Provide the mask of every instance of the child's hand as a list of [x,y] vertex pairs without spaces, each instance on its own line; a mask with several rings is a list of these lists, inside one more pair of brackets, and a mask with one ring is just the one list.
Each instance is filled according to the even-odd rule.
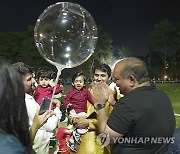
[[60,100],[54,98],[52,101],[52,103],[56,105],[56,107],[60,108],[61,104]]
[[62,85],[60,85],[61,91],[61,93],[64,93],[64,86]]
[[76,117],[73,117],[72,120],[72,124],[75,125],[76,125],[78,120],[80,119]]
[[55,85],[55,83],[52,78],[49,82],[49,85],[52,87],[56,86]]
[[71,107],[72,105],[70,102],[67,106],[67,109]]
[[73,124],[74,126],[81,129],[86,128],[89,126],[89,120],[83,117],[78,117],[80,118],[76,118],[74,123]]

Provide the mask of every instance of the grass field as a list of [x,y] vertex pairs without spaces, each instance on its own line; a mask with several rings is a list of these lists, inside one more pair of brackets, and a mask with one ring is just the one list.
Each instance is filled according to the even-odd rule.
[[[155,85],[157,86],[157,87],[165,92],[169,97],[172,103],[174,112],[175,113],[180,115],[180,83],[162,83],[164,84],[159,83]],[[180,127],[180,117],[178,116],[176,116],[176,126],[179,127]]]
[[[162,83],[164,84],[159,83],[155,85],[157,86],[157,87],[166,93],[167,93],[167,94],[169,97],[172,103],[173,107],[174,113],[179,114],[180,114],[180,83]],[[178,116],[176,116],[176,127],[180,127],[180,117]],[[69,90],[71,87],[71,85],[68,85],[64,87],[64,91],[66,94],[67,90]]]

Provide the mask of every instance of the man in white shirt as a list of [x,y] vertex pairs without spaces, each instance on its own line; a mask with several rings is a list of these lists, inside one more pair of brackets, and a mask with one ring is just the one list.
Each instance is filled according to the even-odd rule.
[[[49,145],[50,139],[53,135],[54,130],[57,126],[58,122],[61,117],[62,114],[60,110],[60,101],[56,99],[52,102],[56,105],[56,108],[54,110],[54,115],[48,119],[46,123],[37,131],[33,144],[33,148],[37,154],[48,154],[49,152]],[[29,66],[21,62],[17,62],[19,63],[14,64],[14,66],[22,76],[22,78],[24,85],[25,93],[26,91],[25,97],[25,101],[28,114],[29,118],[29,127],[31,128],[35,114],[36,114],[37,110],[39,110],[40,106],[39,105],[34,99],[31,95],[32,94],[35,87],[34,82],[35,84],[35,80],[32,75],[33,72]]]

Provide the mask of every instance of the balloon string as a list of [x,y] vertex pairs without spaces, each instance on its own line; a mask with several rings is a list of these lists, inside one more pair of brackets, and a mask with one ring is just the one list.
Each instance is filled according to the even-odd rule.
[[53,100],[56,89],[59,78],[61,74],[62,68],[58,67],[57,68],[58,71],[57,74],[55,81],[55,86],[54,87],[52,96],[49,108],[49,112],[51,109]]

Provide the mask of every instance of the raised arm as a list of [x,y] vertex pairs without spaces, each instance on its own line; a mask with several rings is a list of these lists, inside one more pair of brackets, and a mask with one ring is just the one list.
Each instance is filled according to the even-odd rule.
[[36,134],[39,128],[45,123],[46,123],[47,119],[52,116],[53,116],[54,113],[52,112],[47,111],[41,115],[39,115],[39,108],[38,108],[34,117],[32,125],[30,129],[30,137],[32,142],[33,142]]
[[107,84],[105,83],[93,83],[92,86],[92,94],[95,108],[97,109],[97,113],[98,127],[99,133],[105,133],[109,134],[110,138],[123,136],[123,135],[116,132],[110,128],[107,124],[107,122],[109,114],[106,109],[105,107],[105,103],[106,103],[109,97],[109,88]]
[[57,99],[53,99],[53,104],[57,105],[56,106],[56,108],[54,110],[54,115],[49,118],[48,119],[46,123],[42,126],[46,131],[48,131],[52,132],[57,126],[58,122],[62,115],[62,112],[60,110],[60,101]]

